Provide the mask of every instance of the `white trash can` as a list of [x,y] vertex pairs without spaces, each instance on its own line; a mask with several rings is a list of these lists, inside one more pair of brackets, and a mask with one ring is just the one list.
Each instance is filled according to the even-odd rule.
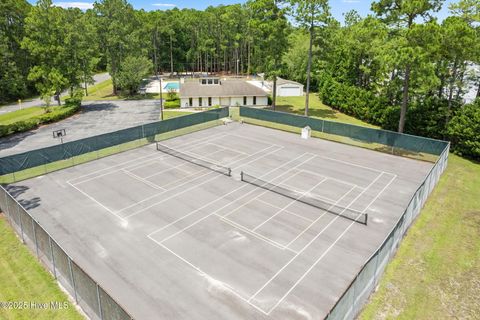
[[305,126],[307,127],[302,128],[301,134],[301,138],[304,139],[309,139],[311,136],[311,128],[309,126]]

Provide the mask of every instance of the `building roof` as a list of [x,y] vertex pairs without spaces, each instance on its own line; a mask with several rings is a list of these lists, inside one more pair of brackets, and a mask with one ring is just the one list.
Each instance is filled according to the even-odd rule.
[[222,80],[220,85],[203,85],[198,81],[191,81],[180,84],[180,98],[201,97],[221,97],[254,96],[267,96],[267,93],[263,90],[242,80]]
[[277,86],[285,84],[293,84],[301,86],[302,86],[304,85],[300,83],[295,81],[285,79],[278,77],[277,78]]

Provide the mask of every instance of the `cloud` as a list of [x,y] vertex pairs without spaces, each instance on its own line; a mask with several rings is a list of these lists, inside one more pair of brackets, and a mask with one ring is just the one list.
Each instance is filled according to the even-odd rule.
[[176,5],[175,4],[165,3],[157,3],[153,4],[153,6],[162,7],[176,7]]
[[83,10],[92,9],[93,7],[93,3],[83,2],[56,2],[52,4],[63,8],[78,8]]

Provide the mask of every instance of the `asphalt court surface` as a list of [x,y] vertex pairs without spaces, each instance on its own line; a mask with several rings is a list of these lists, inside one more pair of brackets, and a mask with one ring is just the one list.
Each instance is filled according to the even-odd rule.
[[[15,184],[22,191],[16,198],[25,202],[37,197],[39,205],[29,210],[40,223],[66,250],[79,265],[136,318],[183,319],[319,319],[324,317],[368,258],[379,246],[404,210],[408,202],[433,164],[393,156],[318,139],[302,140],[299,135],[245,124],[232,123],[161,142],[166,146],[203,160],[232,168],[232,178],[158,151],[151,145]],[[239,180],[241,171],[279,186],[295,191],[299,198],[307,196],[320,199],[332,208],[338,207],[369,216],[367,226]]]

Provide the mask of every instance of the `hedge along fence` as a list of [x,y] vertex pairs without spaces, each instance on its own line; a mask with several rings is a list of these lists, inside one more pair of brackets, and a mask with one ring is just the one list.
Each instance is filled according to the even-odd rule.
[[112,132],[31,151],[0,158],[0,182],[5,183],[14,182],[68,167],[141,146],[160,140],[202,129],[218,124],[218,120],[228,116],[228,108],[220,108],[187,115]]
[[[384,130],[372,128],[314,118],[296,115],[288,113],[245,107],[240,107],[240,117],[244,117],[258,120],[266,122],[258,124],[263,125],[268,122],[283,125],[295,128],[302,128],[308,126],[314,131],[321,133],[325,138],[359,146],[365,146],[365,144],[374,144],[373,149],[384,152],[428,160],[434,162],[437,158],[449,144],[448,142],[439,140],[410,135]],[[352,140],[350,141],[342,141],[335,137],[344,137]],[[428,155],[434,155],[435,159],[432,160]],[[246,122],[256,122],[245,119]]]
[[35,129],[41,125],[56,122],[72,116],[80,110],[81,101],[77,99],[67,99],[65,105],[62,107],[57,107],[54,111],[40,115],[34,116],[27,120],[23,120],[15,122],[10,124],[4,125],[0,125],[0,137],[8,136],[15,133],[19,133]]

